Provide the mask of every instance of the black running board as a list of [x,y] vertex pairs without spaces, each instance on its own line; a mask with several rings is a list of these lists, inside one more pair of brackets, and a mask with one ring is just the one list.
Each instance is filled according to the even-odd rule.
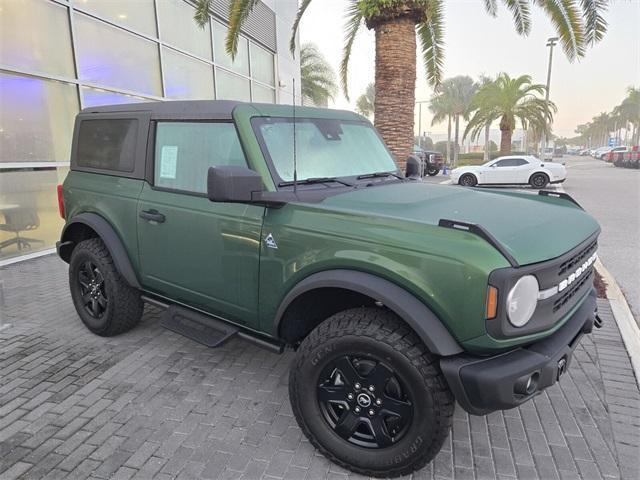
[[226,323],[206,315],[174,305],[171,305],[163,314],[161,321],[161,326],[193,340],[206,346],[212,348],[218,347],[230,338],[238,333],[238,329]]

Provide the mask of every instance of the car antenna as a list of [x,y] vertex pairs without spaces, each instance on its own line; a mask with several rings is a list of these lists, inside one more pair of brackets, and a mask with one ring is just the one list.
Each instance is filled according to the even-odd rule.
[[296,137],[296,110],[295,87],[295,78],[293,78],[292,88],[293,98],[293,190],[295,195],[297,192],[297,160]]

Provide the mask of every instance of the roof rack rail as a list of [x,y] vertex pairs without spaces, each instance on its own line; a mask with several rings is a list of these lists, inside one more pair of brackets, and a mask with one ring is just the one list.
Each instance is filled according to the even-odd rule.
[[572,197],[568,194],[564,192],[560,192],[545,190],[540,190],[537,195],[549,196],[566,199],[567,200],[573,203],[580,208],[584,210],[584,208]]
[[446,219],[440,219],[438,225],[442,227],[462,230],[476,235],[482,238],[494,247],[499,252],[502,254],[512,267],[519,267],[518,263],[515,259],[499,241],[481,225],[477,224],[454,220]]

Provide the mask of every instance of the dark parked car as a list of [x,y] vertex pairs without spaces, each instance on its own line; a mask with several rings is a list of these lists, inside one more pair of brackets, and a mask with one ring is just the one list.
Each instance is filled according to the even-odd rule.
[[429,175],[430,176],[434,176],[438,174],[443,167],[444,163],[444,157],[439,151],[423,150],[419,145],[414,145],[413,151],[413,155],[420,161],[422,166],[421,171],[421,176]]

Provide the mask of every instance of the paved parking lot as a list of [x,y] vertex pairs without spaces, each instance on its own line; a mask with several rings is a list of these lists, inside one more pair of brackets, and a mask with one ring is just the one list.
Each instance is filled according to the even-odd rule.
[[[218,349],[210,349],[158,327],[159,310],[147,308],[142,324],[129,333],[109,339],[94,336],[84,328],[74,310],[66,287],[66,265],[52,255],[0,269],[6,300],[2,318],[13,326],[0,331],[0,478],[141,478],[345,479],[356,477],[322,458],[303,437],[290,411],[287,392],[287,375],[292,353],[278,356],[236,339]],[[427,468],[415,474],[414,478],[524,479],[613,478],[637,479],[640,448],[640,396],[627,355],[605,301],[600,303],[606,326],[581,343],[569,372],[560,383],[519,409],[478,417],[456,410],[453,432],[441,453]]]

